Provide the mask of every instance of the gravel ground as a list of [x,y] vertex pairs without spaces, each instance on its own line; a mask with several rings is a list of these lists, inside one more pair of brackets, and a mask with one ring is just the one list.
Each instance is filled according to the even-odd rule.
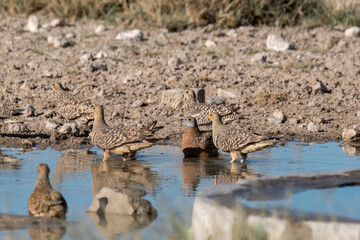
[[[59,82],[74,94],[105,107],[105,115],[109,125],[140,126],[156,120],[163,126],[162,134],[179,133],[184,126],[181,121],[182,111],[171,99],[162,96],[167,90],[185,88],[204,88],[206,102],[211,97],[225,97],[226,104],[238,108],[243,117],[238,121],[244,128],[264,134],[284,135],[285,140],[299,139],[305,141],[340,140],[343,129],[359,121],[360,57],[360,42],[358,37],[345,37],[343,28],[288,28],[282,29],[246,26],[231,30],[217,29],[212,26],[172,33],[164,29],[151,30],[141,29],[144,38],[140,41],[115,39],[118,34],[128,30],[110,25],[103,30],[98,28],[104,22],[89,20],[61,23],[57,26],[51,19],[39,17],[41,26],[36,33],[24,30],[28,19],[4,15],[0,17],[0,107],[25,108],[29,105],[35,107],[35,116],[25,118],[28,129],[18,124],[0,126],[0,143],[9,145],[44,146],[50,142],[49,137],[54,130],[45,127],[46,120],[60,124],[65,122],[56,112],[57,104],[48,83]],[[275,51],[267,48],[266,42],[269,34],[275,34],[294,46],[293,50]],[[69,136],[59,144],[65,147],[88,146],[87,127],[81,126],[81,136]],[[169,143],[180,144],[178,134]],[[276,118],[272,115],[277,110]]]

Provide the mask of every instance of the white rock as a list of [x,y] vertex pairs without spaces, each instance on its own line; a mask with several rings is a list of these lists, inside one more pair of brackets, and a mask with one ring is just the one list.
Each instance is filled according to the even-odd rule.
[[71,39],[76,37],[76,35],[74,33],[70,32],[66,34],[65,37],[67,39]]
[[82,63],[85,63],[93,60],[93,58],[91,54],[85,54],[83,55],[79,58]]
[[351,27],[347,29],[346,29],[344,33],[346,37],[359,37],[360,35],[360,28],[358,27]]
[[314,132],[318,132],[319,131],[319,127],[315,124],[312,122],[310,122],[307,126],[308,131]]
[[47,37],[47,41],[49,44],[53,44],[55,39],[55,37],[50,35],[48,36]]
[[360,139],[360,134],[359,129],[357,125],[353,125],[343,131],[342,136],[343,140],[349,142],[354,142],[352,141],[358,142]]
[[213,41],[209,39],[205,41],[205,46],[209,48],[211,47],[215,47],[216,45],[217,44]]
[[59,18],[55,18],[57,19],[53,19],[50,23],[50,26],[55,27],[64,26],[65,24],[65,23],[64,19]]
[[105,32],[106,28],[104,25],[100,25],[96,27],[95,32],[97,34],[103,34],[101,33]]
[[38,19],[35,15],[30,15],[28,18],[27,25],[26,23],[25,30],[27,31],[35,33],[39,31],[40,25],[40,23]]
[[99,51],[95,57],[96,59],[100,59],[105,58],[108,56],[105,52],[101,50],[102,51]]
[[139,100],[137,100],[133,102],[132,105],[133,108],[137,108],[143,106],[144,102],[143,104],[143,101]]
[[281,120],[283,122],[285,122],[287,118],[285,114],[280,110],[276,109],[278,110],[275,110],[273,113],[273,117],[274,117]]
[[231,98],[237,98],[237,95],[227,90],[220,88],[218,88],[218,97]]
[[44,122],[45,126],[46,129],[53,130],[59,127],[59,124],[56,123],[52,121],[47,120],[47,121]]
[[168,63],[167,61],[168,66],[179,66],[182,62],[180,58],[172,57],[168,60]]
[[29,105],[30,106],[28,106],[24,109],[23,114],[25,117],[31,117],[35,116],[35,109],[34,107]]
[[262,63],[266,62],[267,57],[263,54],[265,53],[259,53],[255,54],[255,55],[251,57],[250,62],[253,63]]
[[64,47],[68,46],[68,41],[66,39],[59,37],[57,37],[53,39],[53,46],[58,48],[59,47]]
[[66,123],[68,124],[64,124],[61,128],[60,126],[59,133],[66,134],[70,133],[73,134],[78,134],[80,131],[78,127],[75,123]]
[[267,38],[267,43],[266,41],[267,48],[272,50],[279,51],[284,51],[289,49],[293,49],[294,47],[294,45],[286,42],[282,39],[273,34],[269,34]]
[[122,215],[152,214],[152,207],[150,202],[139,197],[135,196],[131,196],[124,191],[119,189],[115,190],[107,187],[104,187],[96,194],[92,203],[89,207],[87,211],[92,212],[98,212],[100,205],[99,199],[106,199],[106,206],[104,210],[103,208],[104,213],[108,213]]
[[232,29],[226,32],[226,34],[227,36],[235,38],[239,36],[238,35],[235,29]]
[[120,40],[134,40],[139,41],[143,40],[143,35],[142,31],[138,29],[135,29],[133,30],[119,33],[116,37],[115,39]]

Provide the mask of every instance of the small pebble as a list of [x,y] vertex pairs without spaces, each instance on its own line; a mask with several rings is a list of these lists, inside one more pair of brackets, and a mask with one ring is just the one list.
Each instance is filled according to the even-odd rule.
[[167,61],[168,66],[179,66],[182,62],[180,58],[172,57],[168,60],[168,63]]
[[134,29],[134,30],[123,32],[122,32],[117,35],[115,39],[118,40],[129,40],[142,41],[143,39],[143,35],[142,31],[138,29]]
[[285,114],[280,110],[276,109],[278,110],[275,110],[273,113],[273,117],[274,117],[281,120],[283,122],[285,122],[287,118]]
[[108,56],[105,52],[101,50],[102,51],[100,51],[96,54],[95,58],[98,59],[106,58]]
[[141,107],[142,107],[144,103],[142,102],[144,101],[138,100],[137,100],[132,103],[132,107],[136,108]]
[[344,33],[345,36],[348,37],[360,37],[360,28],[358,27],[351,27],[347,29],[346,29]]
[[35,15],[30,15],[28,18],[27,25],[26,23],[25,30],[33,33],[34,33],[38,32],[40,27],[40,23],[38,19]]
[[205,41],[205,46],[208,48],[217,46],[215,45],[217,44],[213,41],[209,39]]
[[91,54],[85,54],[83,55],[79,58],[82,63],[88,62],[93,60],[93,58]]
[[318,132],[319,131],[319,127],[315,124],[316,123],[310,122],[307,126],[308,131],[313,132]]
[[28,106],[24,109],[23,114],[25,117],[31,117],[35,116],[35,109],[34,107],[29,105],[30,106]]
[[97,34],[103,34],[101,33],[105,32],[106,29],[104,25],[100,25],[96,27],[95,32]]
[[45,126],[46,129],[53,130],[59,127],[59,124],[56,123],[52,121],[47,120],[47,121],[44,122]]

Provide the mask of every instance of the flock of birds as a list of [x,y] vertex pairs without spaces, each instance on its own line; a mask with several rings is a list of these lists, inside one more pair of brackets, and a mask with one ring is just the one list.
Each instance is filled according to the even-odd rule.
[[[195,92],[190,89],[182,91],[184,99],[183,110],[184,120],[186,127],[183,132],[182,139],[182,146],[185,157],[213,157],[218,155],[218,149],[231,154],[231,163],[237,160],[241,156],[241,162],[244,163],[248,153],[262,149],[276,144],[279,140],[244,130],[240,125],[233,121],[239,118],[239,114],[227,107],[197,102]],[[156,121],[142,128],[132,127],[123,128],[110,126],[105,122],[104,115],[104,108],[99,105],[92,105],[90,101],[83,100],[78,96],[72,94],[65,90],[60,83],[52,83],[50,85],[59,104],[57,111],[62,117],[68,121],[74,120],[86,123],[93,120],[94,121],[91,133],[91,144],[104,151],[104,156],[103,160],[106,161],[114,154],[122,155],[125,160],[131,159],[139,150],[150,147],[159,141],[163,140],[165,137],[156,135],[158,130],[163,127],[156,127]],[[33,191],[28,201],[28,210],[30,215],[41,217],[55,217],[64,219],[67,211],[67,205],[65,200],[61,194],[52,188],[49,179],[49,174],[50,170],[47,164],[42,163],[38,167],[39,175]]]

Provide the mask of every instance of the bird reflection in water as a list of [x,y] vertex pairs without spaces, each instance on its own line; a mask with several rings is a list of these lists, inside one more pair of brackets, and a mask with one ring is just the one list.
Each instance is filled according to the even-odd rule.
[[137,187],[138,188],[150,191],[154,191],[156,185],[159,177],[159,175],[153,171],[148,165],[141,161],[120,161],[116,159],[112,160],[106,161],[100,163],[96,163],[92,164],[91,168],[92,176],[93,176],[92,183],[93,197],[99,192],[102,187],[117,188]]
[[32,240],[58,240],[62,239],[62,238],[66,232],[67,228],[65,226],[61,227],[48,227],[43,226],[36,228],[32,228],[28,229],[28,232]]
[[234,183],[241,179],[254,178],[262,176],[254,171],[248,169],[246,164],[232,163],[229,168],[229,164],[221,160],[220,161],[216,158],[201,159],[199,158],[184,158],[182,165],[182,172],[184,184],[184,191],[191,196],[193,196],[196,194],[197,188],[200,183],[201,179],[212,177],[213,179],[213,185],[224,183]]
[[22,160],[13,156],[5,154],[5,153],[0,150],[0,170],[19,169],[22,165]]

